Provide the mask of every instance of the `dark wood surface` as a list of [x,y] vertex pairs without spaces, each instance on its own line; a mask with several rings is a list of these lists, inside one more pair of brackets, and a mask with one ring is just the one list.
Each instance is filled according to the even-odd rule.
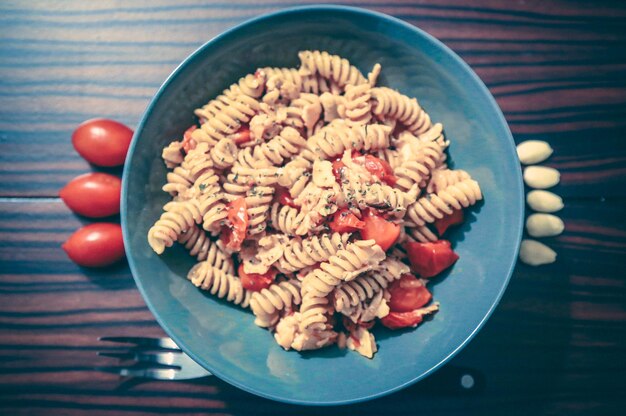
[[[160,336],[164,334],[141,299],[125,264],[107,271],[83,270],[69,261],[59,246],[81,223],[57,198],[58,190],[70,179],[91,169],[71,148],[70,133],[80,121],[97,116],[112,117],[134,126],[158,86],[183,58],[208,39],[247,18],[294,4],[290,2],[229,1],[225,2],[186,1],[94,2],[75,1],[23,2],[15,0],[0,3],[0,414],[147,414],[151,413],[248,414],[452,414],[620,414],[626,407],[626,289],[626,138],[626,5],[611,1],[428,1],[362,1],[350,3],[395,15],[433,34],[459,53],[487,84],[503,110],[517,141],[537,139],[548,140],[556,151],[547,164],[562,171],[562,183],[554,190],[565,198],[565,234],[547,241],[560,254],[556,264],[535,268],[519,264],[503,300],[484,329],[446,368],[424,381],[391,396],[359,405],[326,409],[303,408],[276,403],[247,394],[214,378],[183,382],[125,382],[114,376],[94,371],[95,366],[111,364],[110,359],[96,356],[96,352],[117,348],[100,344],[96,338],[109,335]],[[467,371],[477,375],[478,387],[468,391],[459,388],[458,375]]]

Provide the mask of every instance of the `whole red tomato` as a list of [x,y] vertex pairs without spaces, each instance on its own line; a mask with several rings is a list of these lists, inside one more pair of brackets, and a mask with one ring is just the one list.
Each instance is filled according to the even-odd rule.
[[88,173],[75,178],[66,185],[60,192],[60,196],[68,207],[76,213],[87,217],[96,218],[111,216],[120,213],[120,207],[121,180],[116,176],[104,173]]
[[121,228],[119,224],[109,223],[95,223],[83,227],[79,229],[73,234],[69,238],[62,246],[65,251],[72,261],[81,266],[90,267],[103,267],[115,263],[124,257],[125,253]]
[[72,143],[77,152],[85,159],[92,164],[105,167],[119,166],[123,164],[134,132],[126,126],[118,122],[107,119],[92,119],[82,123],[72,134]]

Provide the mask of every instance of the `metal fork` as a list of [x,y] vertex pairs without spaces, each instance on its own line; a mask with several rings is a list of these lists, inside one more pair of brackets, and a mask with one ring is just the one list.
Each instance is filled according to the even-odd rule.
[[[134,377],[163,380],[183,380],[204,377],[212,375],[179,349],[176,343],[171,338],[123,337],[100,337],[99,341],[129,344],[133,345],[125,352],[98,352],[98,355],[115,358],[126,361],[131,360],[136,361],[132,366],[109,367],[95,367],[100,371],[116,374],[126,377]],[[472,394],[479,393],[484,390],[485,378],[482,373],[474,369],[452,365],[446,365],[429,378],[429,384],[422,384],[422,390],[426,392],[432,391],[437,392]]]
[[98,352],[98,355],[126,361],[131,360],[136,362],[130,366],[108,367],[97,367],[96,369],[103,372],[118,374],[124,377],[137,377],[164,380],[183,380],[211,376],[211,374],[193,360],[179,348],[173,340],[169,338],[125,337],[100,337],[100,341],[128,344],[132,344],[127,352]]

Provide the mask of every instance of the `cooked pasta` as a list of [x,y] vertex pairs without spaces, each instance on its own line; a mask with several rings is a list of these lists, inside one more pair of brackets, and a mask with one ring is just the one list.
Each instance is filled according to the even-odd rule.
[[257,318],[255,321],[259,326],[267,327],[271,326],[277,322],[279,317],[278,312],[282,311],[286,308],[296,306],[301,303],[301,284],[299,280],[295,279],[291,279],[279,283],[273,284],[266,288],[252,294],[250,302],[251,309]]
[[407,210],[407,217],[417,226],[421,226],[427,223],[432,223],[446,215],[452,214],[454,210],[460,210],[475,204],[479,200],[483,198],[478,183],[471,179],[466,179],[441,190],[436,194],[428,194],[415,202]]
[[180,235],[177,241],[181,244],[188,250],[190,255],[197,257],[197,261],[205,261],[214,267],[227,273],[234,274],[234,264],[232,258],[226,253],[220,249],[216,243],[212,241],[205,231],[199,227],[195,226]]
[[335,288],[333,292],[333,300],[335,309],[339,311],[365,301],[384,289],[393,281],[398,279],[404,274],[409,273],[409,267],[400,261],[393,258],[387,258],[374,270],[364,274],[349,282],[343,283]]
[[318,236],[314,236],[304,239],[297,237],[289,240],[285,247],[282,255],[277,261],[275,266],[280,272],[287,273],[291,273],[327,260],[345,246],[350,237],[349,233],[335,233],[331,234],[325,234]]
[[415,98],[411,98],[389,88],[385,87],[380,87],[371,89],[371,94],[375,104],[372,108],[373,114],[381,118],[385,117],[395,119],[406,127],[408,131],[414,134],[420,134],[426,132],[431,126],[431,121],[430,117],[419,104]]
[[303,51],[298,54],[301,61],[301,71],[308,75],[320,74],[323,78],[336,82],[341,87],[348,85],[355,85],[364,84],[368,82],[361,72],[346,59],[336,55],[331,55],[327,52],[323,51]]
[[[456,258],[449,241],[444,239],[447,228],[462,222],[462,211],[483,198],[480,187],[467,171],[448,169],[447,162],[449,141],[445,137],[442,124],[434,122],[417,100],[387,87],[375,86],[382,69],[378,63],[368,72],[362,72],[345,58],[322,51],[301,51],[299,68],[265,67],[243,77],[195,112],[199,122],[185,131],[182,138],[163,147],[162,156],[168,171],[163,189],[172,199],[148,232],[148,243],[158,255],[178,241],[197,261],[186,276],[195,286],[221,299],[252,310],[257,325],[272,332],[277,343],[285,349],[310,350],[337,344],[371,359],[378,349],[372,328],[377,322],[391,329],[414,327],[439,308],[426,287],[429,279],[453,264]],[[428,258],[437,255],[447,256],[444,260]]]
[[204,261],[196,264],[188,273],[188,279],[196,286],[203,290],[207,290],[218,298],[224,298],[228,301],[245,308],[247,308],[249,304],[252,292],[244,288],[239,278],[215,267],[208,261]]

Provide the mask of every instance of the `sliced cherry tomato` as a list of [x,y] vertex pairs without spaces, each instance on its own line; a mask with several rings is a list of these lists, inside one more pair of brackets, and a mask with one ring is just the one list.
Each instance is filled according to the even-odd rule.
[[442,236],[449,227],[463,223],[464,219],[464,215],[463,210],[456,210],[450,215],[444,216],[444,217],[435,221],[434,225],[438,232],[439,236]]
[[282,205],[286,205],[290,206],[294,208],[299,208],[299,206],[297,205],[287,189],[280,186],[276,188],[275,197],[278,202]]
[[386,327],[393,330],[402,328],[415,327],[420,324],[423,320],[423,315],[417,310],[406,312],[391,312],[387,315],[381,319],[381,323]]
[[246,202],[244,197],[240,197],[229,203],[227,209],[228,211],[227,216],[229,223],[229,227],[226,227],[222,232],[222,236],[227,248],[235,251],[239,251],[245,238],[249,220],[247,210]]
[[184,132],[183,137],[182,146],[185,152],[188,153],[197,146],[197,142],[192,138],[192,132],[196,130],[197,126],[193,125],[190,127]]
[[344,208],[345,209],[338,210],[334,215],[332,220],[329,225],[331,229],[335,232],[344,233],[349,232],[353,232],[361,229],[365,226],[365,222],[362,221],[348,209]]
[[423,278],[427,278],[435,276],[455,263],[459,257],[451,248],[450,242],[446,240],[437,240],[439,241],[426,243],[410,242],[406,244],[407,253],[413,270]]
[[393,186],[397,181],[397,177],[393,175],[393,171],[391,167],[387,162],[372,155],[367,154],[363,156],[353,156],[353,160],[357,163],[363,165],[368,172],[375,176],[380,180],[388,184]]
[[388,221],[381,216],[370,212],[364,216],[364,226],[361,231],[362,238],[366,240],[374,239],[379,246],[386,252],[397,240],[400,234],[400,225]]
[[270,286],[273,282],[276,276],[277,272],[273,267],[264,274],[248,273],[244,272],[243,264],[240,264],[238,270],[238,274],[242,284],[243,288],[252,291],[259,291]]
[[62,247],[72,261],[81,266],[90,267],[103,267],[115,263],[124,257],[124,248],[121,228],[119,224],[109,223],[94,223],[78,229],[62,246]]
[[81,123],[72,135],[72,143],[77,152],[85,159],[89,162],[95,165],[107,167],[118,166],[124,163],[127,151],[133,135],[133,131],[126,126],[116,121],[105,119],[92,119]]
[[249,127],[247,125],[243,125],[237,132],[232,135],[234,142],[238,145],[248,142],[251,140],[251,136]]
[[71,210],[80,215],[93,218],[99,218],[114,215],[120,213],[120,203],[121,181],[117,176],[104,173],[88,173],[75,178],[62,188],[59,194],[65,203]]
[[340,158],[334,161],[333,160],[332,166],[333,174],[335,177],[337,183],[341,184],[343,170],[346,166],[341,160]]
[[410,274],[405,274],[400,279],[393,282],[388,289],[391,296],[388,305],[391,311],[396,312],[408,312],[422,307],[428,303],[432,298],[431,294],[423,283],[412,275]]

